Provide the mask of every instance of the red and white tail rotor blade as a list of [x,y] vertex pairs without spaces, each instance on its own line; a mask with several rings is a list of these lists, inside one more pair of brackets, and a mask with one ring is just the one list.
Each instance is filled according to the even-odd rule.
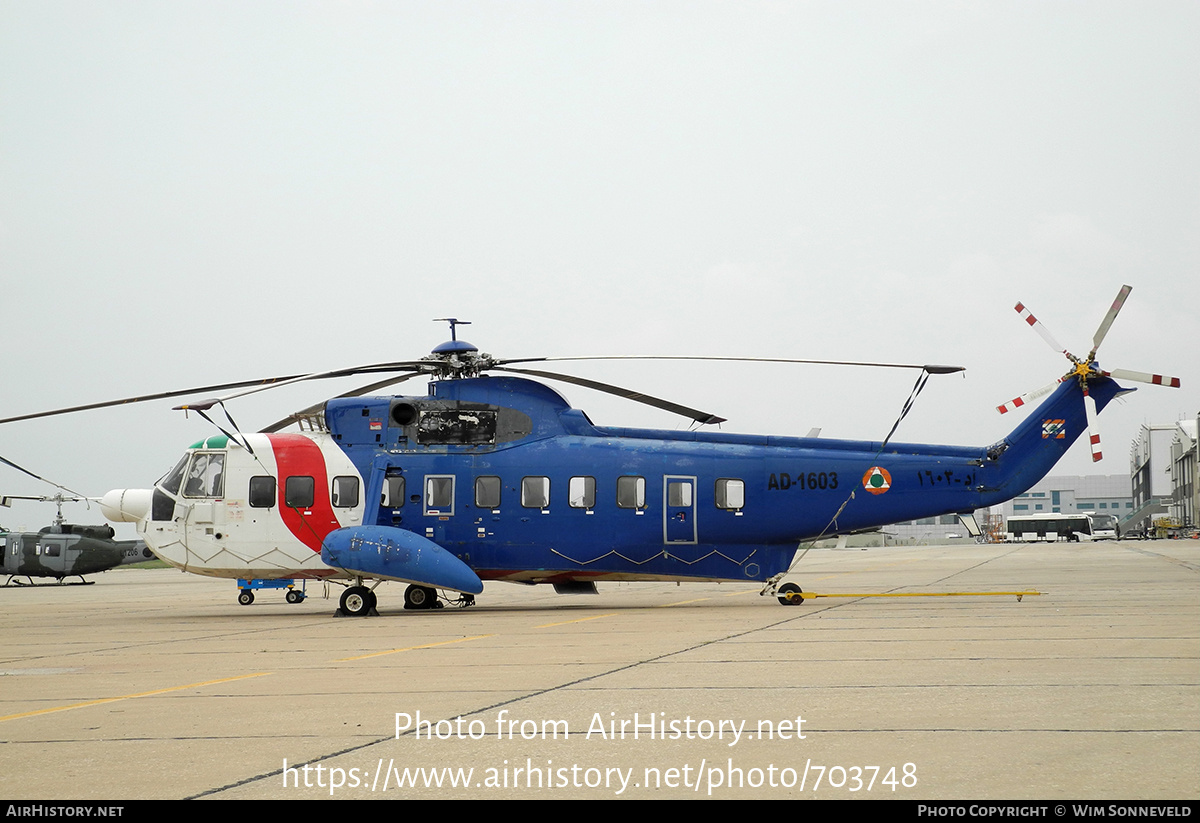
[[1090,395],[1086,383],[1083,383],[1082,388],[1088,427],[1088,436],[1093,462],[1102,461],[1102,455],[1097,420],[1098,414],[1095,401]]
[[1179,378],[1161,375],[1121,369],[1116,369],[1104,372],[1105,375],[1120,380],[1126,380],[1170,387],[1179,388],[1181,384]]
[[1093,339],[1093,347],[1087,360],[1092,360],[1108,331],[1131,291],[1132,287],[1128,285],[1123,285],[1113,303],[1096,332]]
[[1023,303],[1018,302],[1015,306],[1015,310],[1019,313],[1023,320],[1029,325],[1056,351],[1063,354],[1074,363],[1078,360],[1056,340],[1046,328],[1029,310]]
[[1004,414],[1017,409],[1053,391],[1064,380],[1060,379],[1048,385],[1014,399],[1002,405],[997,407],[998,413]]

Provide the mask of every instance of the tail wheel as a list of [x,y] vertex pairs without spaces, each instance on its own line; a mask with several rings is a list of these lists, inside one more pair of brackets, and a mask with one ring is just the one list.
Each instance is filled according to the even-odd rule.
[[779,595],[778,599],[781,604],[787,606],[803,605],[802,589],[794,583],[786,583],[777,590]]

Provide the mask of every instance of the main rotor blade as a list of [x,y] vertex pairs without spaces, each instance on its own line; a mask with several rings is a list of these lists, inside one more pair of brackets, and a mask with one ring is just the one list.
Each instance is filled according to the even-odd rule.
[[281,379],[269,385],[259,386],[242,391],[194,403],[177,406],[173,410],[187,410],[194,409],[204,411],[220,403],[281,386],[312,380],[326,379],[385,370],[390,371],[399,368],[412,368],[412,363],[391,363],[387,364],[368,364],[361,366],[308,374],[286,379]]
[[[396,377],[391,377],[336,396],[338,398],[356,397],[381,388],[403,382],[422,373],[417,371]],[[328,401],[326,400],[308,407],[301,411],[288,416],[260,430],[259,433],[275,433],[301,418],[318,412],[323,409]]]
[[683,361],[714,361],[805,364],[858,366],[886,368],[921,369],[937,375],[964,371],[966,367],[924,364],[881,363],[871,362],[770,358],[707,356],[669,356],[647,355],[614,355],[612,356],[582,356],[521,358],[498,360],[497,365],[517,363],[563,361],[614,360],[660,360]]
[[1128,285],[1123,285],[1112,305],[1098,328],[1093,340],[1093,347],[1088,358],[1089,362],[1094,356],[1104,338],[1131,291],[1132,287]]
[[176,397],[189,394],[235,388],[293,379],[295,376],[283,377],[219,384],[182,390],[130,397],[121,399],[63,408],[0,419],[0,424],[24,420],[41,418],[76,412]]
[[542,371],[494,366],[493,370],[529,375],[578,385],[641,403],[687,417],[702,424],[712,424],[725,422],[725,418],[631,390],[612,385],[574,376]]
[[98,499],[97,498],[77,497],[70,497],[59,494],[58,495],[48,496],[4,495],[0,496],[0,506],[6,507],[10,507],[10,501],[15,500],[25,500],[41,502],[80,502]]
[[1179,388],[1181,383],[1179,378],[1122,369],[1115,369],[1111,371],[1102,372],[1103,374],[1114,378],[1165,386]]
[[[290,375],[224,383],[179,390],[136,396],[21,415],[0,419],[0,424],[48,417],[82,411],[92,410],[190,395],[256,386],[266,389],[303,379],[320,379],[313,375]],[[319,378],[333,378],[371,372],[394,371],[416,367],[416,361],[399,361],[322,373]]]
[[1019,313],[1023,320],[1029,325],[1056,351],[1063,354],[1074,363],[1079,361],[1055,339],[1044,325],[1019,301],[1015,306],[1015,310]]

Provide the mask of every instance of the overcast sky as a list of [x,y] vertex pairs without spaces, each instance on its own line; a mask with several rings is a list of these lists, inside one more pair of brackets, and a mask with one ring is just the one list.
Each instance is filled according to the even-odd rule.
[[[984,446],[1019,422],[994,407],[1065,374],[1067,363],[1021,322],[1012,305],[1024,300],[1067,348],[1080,355],[1123,282],[1135,289],[1101,350],[1101,365],[1178,375],[1184,389],[1144,387],[1100,418],[1106,459],[1094,469],[1082,439],[1054,473],[1128,473],[1128,448],[1142,422],[1168,422],[1200,411],[1200,48],[1200,3],[1187,2],[212,2],[0,1],[0,268],[2,324],[0,417],[128,395],[422,355],[449,336],[438,316],[472,320],[461,334],[495,356],[645,353],[947,362],[967,366],[966,376],[933,377],[896,439]],[[600,363],[571,370],[720,414],[727,430],[879,440],[889,431],[915,375],[832,367]],[[212,427],[160,403],[0,426],[0,454],[86,494],[149,485]],[[250,431],[355,383],[290,388],[229,404],[238,424]],[[663,413],[570,386],[562,393],[600,424],[687,427]],[[54,490],[0,465],[0,493],[42,494]],[[0,524],[36,526],[53,514],[21,503]]]

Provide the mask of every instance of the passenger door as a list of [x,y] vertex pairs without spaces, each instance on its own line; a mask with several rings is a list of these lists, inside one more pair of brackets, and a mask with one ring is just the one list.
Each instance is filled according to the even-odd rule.
[[697,542],[696,518],[696,477],[666,475],[663,479],[664,511],[664,544],[693,544]]

